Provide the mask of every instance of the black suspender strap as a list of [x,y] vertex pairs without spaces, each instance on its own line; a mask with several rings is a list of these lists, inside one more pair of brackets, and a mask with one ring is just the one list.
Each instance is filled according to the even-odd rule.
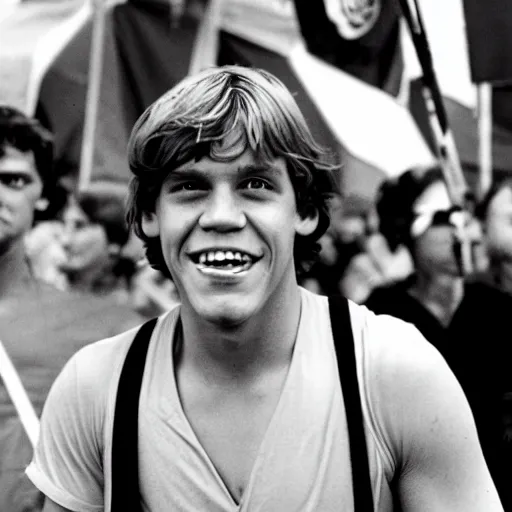
[[[118,386],[115,409],[112,445],[112,481],[111,512],[135,512],[142,511],[140,492],[138,464],[138,430],[139,400],[147,353],[151,336],[157,321],[156,317],[143,324],[137,333],[129,349],[122,369]],[[351,462],[355,512],[373,512],[373,501],[367,450],[357,375],[354,342],[350,319],[348,301],[341,297],[329,297],[330,316],[347,419]]]
[[373,500],[367,449],[361,405],[361,400],[357,376],[354,340],[351,324],[348,300],[342,297],[329,297],[329,308],[342,392],[344,399],[347,421],[349,440],[355,512],[373,512]]
[[138,457],[138,432],[139,400],[147,353],[152,333],[157,321],[157,317],[143,324],[138,331],[129,349],[123,365],[118,386],[113,427],[111,474],[112,493],[111,500],[111,512],[137,512],[142,510],[139,484]]

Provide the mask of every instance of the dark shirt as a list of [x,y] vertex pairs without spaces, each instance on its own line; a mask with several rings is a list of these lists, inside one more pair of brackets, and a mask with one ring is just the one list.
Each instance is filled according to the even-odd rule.
[[376,313],[394,316],[414,324],[430,343],[434,345],[443,356],[464,390],[473,413],[482,448],[489,468],[504,502],[509,499],[505,494],[510,486],[510,475],[510,463],[508,459],[510,451],[504,440],[503,413],[505,393],[512,391],[512,341],[511,337],[512,315],[512,297],[487,284],[481,283],[466,284],[463,299],[448,326],[444,327],[435,316],[407,291],[411,283],[410,279],[393,285],[374,290],[365,305]]

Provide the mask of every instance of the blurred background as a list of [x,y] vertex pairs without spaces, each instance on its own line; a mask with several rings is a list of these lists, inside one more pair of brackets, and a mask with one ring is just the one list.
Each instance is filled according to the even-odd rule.
[[[2,0],[0,19],[0,101],[38,118],[55,136],[55,170],[66,197],[99,181],[95,190],[115,188],[109,214],[121,226],[123,188],[130,178],[125,155],[126,143],[133,123],[148,105],[187,74],[210,65],[235,63],[267,69],[278,76],[293,92],[316,138],[341,165],[337,178],[342,199],[333,202],[333,225],[322,241],[322,262],[301,280],[304,285],[321,293],[341,292],[360,302],[368,293],[361,289],[383,279],[374,268],[392,264],[398,276],[409,273],[410,262],[404,254],[391,255],[383,244],[368,244],[368,238],[378,231],[374,213],[375,194],[383,180],[397,176],[412,167],[436,163],[443,144],[433,127],[431,109],[425,91],[439,95],[442,103],[435,114],[448,129],[456,160],[471,191],[482,196],[494,181],[504,179],[512,173],[512,107],[508,82],[512,76],[512,7],[505,1],[452,0],[446,3],[381,0],[308,2],[304,0]],[[171,284],[145,267],[139,243],[130,236],[122,249],[124,259],[133,262],[127,300],[135,300],[136,307],[161,308],[176,300]],[[52,225],[36,226],[28,236],[29,251],[40,277],[62,287],[69,286],[69,277],[60,272],[58,240],[63,217],[60,205]],[[414,43],[405,6],[407,3],[414,19],[418,8],[426,40]],[[108,224],[105,214],[90,206],[88,223]],[[432,89],[431,70],[425,64],[424,53],[431,54],[435,83]],[[344,283],[351,261],[354,268]]]

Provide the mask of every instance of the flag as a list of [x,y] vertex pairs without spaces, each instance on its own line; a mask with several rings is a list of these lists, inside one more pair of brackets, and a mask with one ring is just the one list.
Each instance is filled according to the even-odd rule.
[[496,173],[500,174],[509,167],[512,155],[512,3],[507,0],[487,0],[483,3],[476,0],[464,0],[464,9],[472,79],[474,83],[488,82],[492,83],[493,151],[493,163]]
[[[408,109],[395,98],[402,78],[398,17],[391,0],[359,2],[346,23],[350,30],[344,41],[338,30],[344,23],[334,11],[333,22],[327,15],[333,12],[333,3],[327,0],[315,2],[292,2],[281,0],[259,0],[259,18],[246,16],[240,6],[250,0],[226,0],[222,29],[220,63],[250,65],[266,69],[279,77],[292,92],[319,142],[340,156],[344,163],[339,184],[346,194],[373,198],[378,187],[384,178],[395,175],[414,165],[433,163],[434,158],[412,117]],[[279,26],[281,39],[274,33],[271,44],[266,44],[266,38],[262,36],[268,26]],[[354,30],[352,21],[366,18],[370,21]],[[341,8],[347,3],[338,0],[336,4]],[[255,27],[257,19],[262,26]]]
[[[103,60],[92,179],[104,179],[127,183],[130,178],[126,156],[127,141],[133,124],[147,106],[187,74],[197,27],[197,19],[185,16],[178,25],[172,23],[170,2],[158,0],[129,1],[121,0],[109,0],[106,11]],[[31,1],[14,6],[10,13],[11,19],[24,19],[24,23],[10,24],[9,33],[0,32],[4,48],[14,48],[19,40],[32,40],[22,52],[14,53],[16,65],[24,68],[15,76],[11,73],[6,93],[0,96],[0,100],[16,104],[29,114],[42,118],[55,135],[56,170],[60,178],[73,188],[78,177],[89,70],[90,47],[93,25],[93,13],[87,0],[45,0],[41,3]],[[62,4],[62,8],[56,10],[54,4]]]
[[512,82],[512,3],[508,0],[464,0],[464,5],[472,80],[476,83],[484,82],[503,83]]
[[[476,22],[469,17],[476,11],[467,9],[469,3],[478,3],[481,15],[488,5],[492,9],[495,0],[488,3],[469,0],[453,0],[442,4],[443,17],[439,15],[439,5],[435,2],[420,0],[420,6],[439,84],[443,97],[448,118],[466,177],[471,188],[475,189],[479,172],[477,98],[472,66],[471,51],[475,51],[476,47],[485,54],[485,46],[488,42],[492,46],[493,31],[488,25],[486,38],[473,39],[474,32],[468,27]],[[493,124],[492,145],[494,176],[497,180],[512,174],[512,105],[509,86],[495,86],[493,93]],[[421,73],[408,33],[404,32],[402,44],[406,74],[410,83],[409,106],[419,127],[434,152],[434,142],[430,133],[425,106],[418,79]],[[512,49],[508,52],[502,49],[505,64]],[[480,22],[488,24],[489,18],[482,15]],[[500,44],[505,45],[506,37]],[[499,38],[499,30],[495,33]]]
[[399,8],[397,2],[386,0],[368,0],[360,2],[352,2],[344,0],[320,0],[313,2],[309,0],[295,0],[295,7],[301,31],[307,50],[316,57],[373,86],[395,95],[399,92],[403,67],[401,55],[400,42]]
[[39,0],[41,1],[11,2],[3,8],[0,17],[0,102],[7,103],[18,108],[29,115],[33,115],[35,111],[41,79],[48,65],[85,22],[90,13],[89,3],[82,0]]
[[[412,166],[433,163],[435,147],[429,145],[428,126],[421,124],[413,106],[414,87],[408,86],[419,74],[407,33],[390,0],[368,0],[357,2],[326,0],[307,2],[288,0],[223,0],[220,17],[218,64],[239,64],[260,67],[277,75],[293,93],[316,139],[343,162],[340,185],[346,193],[372,198],[384,178],[395,175]],[[108,0],[102,81],[93,174],[97,177],[127,181],[126,144],[133,123],[149,104],[188,73],[196,41],[198,18],[189,12],[177,24],[168,0]],[[90,12],[77,23],[77,10],[69,10],[76,18],[73,30],[69,23],[64,43],[56,37],[33,38],[32,55],[39,55],[40,69],[29,82],[40,115],[47,117],[56,134],[56,146],[60,172],[67,175],[76,174],[79,160],[87,83],[92,21]],[[444,5],[441,18],[438,3],[420,0],[441,90],[452,108],[448,112],[463,165],[476,165],[477,134],[474,113],[476,94],[470,78],[462,0],[453,0]],[[304,10],[309,4],[323,15],[325,26],[331,26],[330,38],[342,39],[347,26],[353,30],[345,40],[336,47],[350,48],[351,57],[335,58],[321,53],[322,43],[307,41],[308,27],[304,28]],[[501,163],[511,162],[504,144],[500,143]],[[41,15],[40,2],[30,1],[25,4]],[[18,41],[29,37],[26,27],[16,36]],[[42,4],[65,3],[60,0],[44,0]],[[379,37],[386,51],[379,53]],[[34,57],[23,61],[34,67]],[[348,13],[345,21],[339,19],[340,13]],[[8,37],[0,30],[0,42]],[[67,0],[76,7],[79,0]],[[379,64],[381,56],[389,65]],[[40,26],[34,34],[44,33]],[[505,172],[512,172],[510,163]]]

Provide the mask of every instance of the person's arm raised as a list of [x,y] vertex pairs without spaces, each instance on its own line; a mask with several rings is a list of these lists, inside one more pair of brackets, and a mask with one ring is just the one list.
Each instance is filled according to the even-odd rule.
[[397,326],[391,350],[378,350],[379,360],[373,359],[377,382],[374,393],[395,459],[397,489],[403,512],[422,512],[429,510],[440,512],[503,512],[498,495],[485,462],[471,411],[460,385],[442,357],[435,348],[423,339],[417,330],[406,324]]

